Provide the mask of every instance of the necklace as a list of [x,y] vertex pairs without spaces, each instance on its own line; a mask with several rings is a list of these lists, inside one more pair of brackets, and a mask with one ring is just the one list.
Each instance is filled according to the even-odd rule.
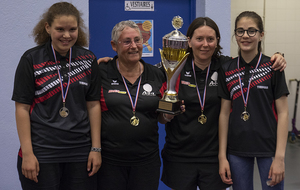
[[246,121],[250,119],[250,114],[247,110],[248,96],[249,98],[250,87],[254,74],[256,71],[260,63],[261,57],[262,57],[262,53],[261,52],[258,60],[258,61],[254,70],[250,78],[248,86],[246,92],[246,98],[244,95],[243,90],[240,73],[239,63],[240,61],[240,57],[238,57],[237,65],[238,69],[239,85],[240,85],[241,95],[243,99],[244,105],[244,110],[241,115],[241,119],[244,121]]
[[[55,51],[52,44],[51,45],[52,50],[54,57],[56,66],[58,73],[61,88],[62,100],[63,106],[59,111],[60,116],[64,118],[65,118],[69,115],[69,111],[67,107],[65,105],[66,98],[68,93],[70,82],[70,75],[68,75],[68,80],[66,89],[64,90],[62,79],[62,77],[59,70],[57,62],[57,60],[56,56]],[[70,72],[71,62],[72,48],[70,48],[69,53],[69,74]]]
[[195,66],[194,61],[192,61],[192,65],[194,76],[196,87],[198,97],[200,104],[201,110],[201,114],[198,118],[198,122],[202,124],[205,124],[207,122],[207,118],[204,114],[203,112],[204,112],[205,101],[206,97],[206,89],[208,77],[210,69],[211,63],[209,64],[206,75],[205,85],[203,94],[203,98],[201,100],[201,97],[197,83],[196,77]]
[[[125,87],[130,100],[133,113],[133,115],[130,119],[130,122],[132,126],[138,126],[140,121],[138,117],[135,115],[136,111],[136,107],[139,93],[140,88],[141,80],[142,77],[140,75],[139,79],[140,77],[136,93],[136,97],[134,101],[134,103],[132,97],[129,90],[126,82],[124,77],[121,73],[119,67],[119,63],[117,60],[117,67],[122,77],[123,82]],[[141,64],[140,66],[140,72],[141,70]]]

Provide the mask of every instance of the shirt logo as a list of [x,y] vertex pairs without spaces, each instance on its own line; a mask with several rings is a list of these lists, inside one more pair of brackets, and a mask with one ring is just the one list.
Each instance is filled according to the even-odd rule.
[[144,84],[143,87],[144,93],[143,91],[142,95],[147,96],[155,96],[155,94],[156,93],[152,92],[152,86],[149,84]]
[[187,81],[183,81],[182,79],[181,84],[186,85],[190,87],[191,87],[195,88],[197,86],[195,84],[191,84],[191,83]]
[[119,85],[119,82],[118,84],[117,80],[112,80],[111,86],[112,85]]
[[218,82],[217,81],[218,77],[218,73],[216,72],[214,72],[211,77],[211,83],[210,81],[209,86],[218,86]]
[[108,93],[113,93],[126,94],[126,91],[114,90],[109,90]]
[[265,86],[257,85],[257,89],[268,89],[268,86]]
[[79,81],[80,86],[81,85],[88,86],[88,83],[87,82]]
[[191,77],[190,71],[185,71],[185,72],[184,76],[187,77]]

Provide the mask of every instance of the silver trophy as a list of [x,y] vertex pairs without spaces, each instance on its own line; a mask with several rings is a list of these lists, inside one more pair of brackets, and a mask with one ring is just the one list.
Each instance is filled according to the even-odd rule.
[[183,19],[179,16],[175,16],[172,21],[172,25],[176,29],[163,37],[163,50],[159,49],[161,56],[162,64],[164,68],[167,78],[167,89],[164,93],[163,98],[159,101],[159,105],[157,111],[175,115],[181,112],[180,106],[181,102],[178,97],[178,95],[175,89],[176,82],[179,75],[186,62],[189,53],[185,53],[188,46],[188,38],[179,31],[177,30],[182,27],[183,23]]

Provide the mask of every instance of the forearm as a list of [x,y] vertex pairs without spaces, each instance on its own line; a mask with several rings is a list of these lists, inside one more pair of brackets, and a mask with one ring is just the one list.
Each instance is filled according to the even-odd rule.
[[277,100],[276,101],[276,105],[278,117],[277,132],[276,150],[275,154],[275,158],[277,158],[284,159],[285,155],[287,141],[288,133],[288,106],[287,97],[285,96],[283,96]]
[[88,101],[87,104],[88,113],[90,121],[91,131],[92,148],[93,147],[100,148],[101,146],[101,112],[100,101]]
[[31,137],[31,133],[30,116],[30,112],[29,114],[30,109],[30,105],[23,104],[21,103],[15,102],[15,111],[17,130],[23,155],[32,154],[33,154],[32,144]]
[[226,158],[227,150],[228,131],[229,117],[230,115],[231,101],[223,99],[222,99],[220,115],[219,116],[219,159],[221,159]]
[[222,158],[226,158],[227,150],[228,131],[228,120],[226,115],[222,114],[220,114],[219,119],[219,159]]

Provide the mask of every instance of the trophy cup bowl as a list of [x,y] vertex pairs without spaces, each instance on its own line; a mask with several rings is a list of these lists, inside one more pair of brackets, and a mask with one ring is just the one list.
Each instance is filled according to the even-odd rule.
[[167,88],[162,98],[159,102],[157,111],[175,115],[181,113],[180,104],[181,106],[181,100],[179,100],[178,95],[175,89],[176,82],[179,75],[186,62],[189,53],[185,53],[188,46],[188,40],[186,36],[181,33],[178,29],[182,27],[183,21],[180,16],[175,16],[172,21],[172,25],[176,29],[163,37],[163,50],[159,49],[161,57],[163,67],[165,71],[167,79]]

